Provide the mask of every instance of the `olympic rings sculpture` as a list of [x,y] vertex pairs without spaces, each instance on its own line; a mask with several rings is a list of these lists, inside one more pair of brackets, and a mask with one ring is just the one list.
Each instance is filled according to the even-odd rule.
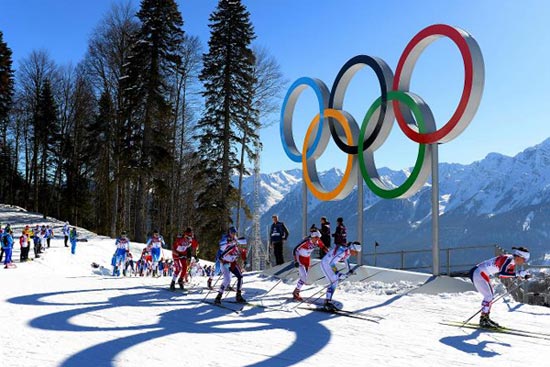
[[[365,55],[358,55],[346,62],[337,75],[331,91],[320,79],[301,77],[293,83],[286,94],[282,107],[280,129],[282,144],[286,154],[293,161],[302,163],[304,181],[314,196],[323,201],[340,200],[348,196],[356,183],[349,177],[356,177],[358,166],[367,185],[376,195],[386,199],[410,197],[424,186],[430,174],[432,145],[448,142],[460,135],[472,120],[480,103],[484,85],[484,63],[480,48],[474,38],[462,29],[442,24],[436,24],[423,29],[411,39],[399,59],[395,74],[382,59]],[[417,60],[426,47],[441,37],[447,37],[459,48],[464,64],[464,86],[460,100],[452,117],[438,130],[431,110],[421,97],[409,91],[411,76]],[[397,188],[387,187],[380,178],[374,160],[374,152],[381,147],[389,135],[394,119],[408,138],[419,144],[416,162],[410,176]],[[380,95],[369,108],[360,128],[352,115],[342,109],[347,88],[354,75],[365,66],[370,67],[379,81]],[[319,179],[315,162],[325,150],[331,136],[340,150],[348,154],[346,168],[341,182],[332,190],[325,189]],[[314,91],[319,105],[319,112],[312,120],[307,130],[301,152],[297,148],[292,135],[293,112],[299,96],[308,87]]]

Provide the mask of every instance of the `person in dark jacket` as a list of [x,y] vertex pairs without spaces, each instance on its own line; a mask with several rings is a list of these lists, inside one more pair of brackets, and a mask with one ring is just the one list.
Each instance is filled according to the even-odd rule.
[[320,248],[319,255],[320,260],[324,257],[331,245],[331,235],[330,222],[328,222],[326,217],[322,216],[320,221],[321,221],[320,231],[321,235],[321,240],[324,246],[324,248]]
[[335,231],[336,232],[332,235],[334,238],[334,242],[336,246],[346,245],[347,243],[347,231],[346,227],[343,222],[343,218],[338,216],[337,221],[337,225]]
[[277,214],[272,216],[273,221],[270,232],[270,247],[273,249],[276,262],[276,266],[284,263],[283,252],[283,243],[287,240],[289,233],[287,228],[284,223],[279,221]]

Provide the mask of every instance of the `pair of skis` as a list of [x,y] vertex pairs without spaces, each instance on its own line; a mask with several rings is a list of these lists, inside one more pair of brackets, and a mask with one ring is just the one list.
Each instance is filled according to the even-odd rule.
[[454,321],[444,321],[439,323],[448,326],[452,326],[461,328],[476,329],[484,331],[489,332],[499,333],[532,338],[546,340],[550,340],[550,333],[537,332],[516,328],[502,327],[494,328],[490,328],[482,327],[478,324],[474,323],[466,323]]
[[341,307],[337,307],[332,309],[327,309],[322,305],[318,303],[314,302],[309,302],[305,301],[300,305],[295,308],[325,313],[335,315],[356,319],[370,322],[379,323],[379,320],[383,317],[370,315],[365,315],[364,313],[342,309]]
[[[260,308],[277,311],[292,312],[295,308],[288,308],[284,307],[285,303],[293,301],[293,299],[289,299],[278,305],[265,305],[253,302],[240,303],[235,301],[225,301],[221,304],[217,304],[209,300],[205,300],[206,303],[229,310],[237,314],[241,314],[246,306],[254,308]],[[305,302],[306,305],[296,307],[301,309],[331,314],[346,317],[377,323],[381,317],[368,316],[362,313],[346,310],[340,308],[332,310],[327,310],[323,307],[315,303],[309,303]],[[239,308],[233,308],[225,303],[243,305]]]

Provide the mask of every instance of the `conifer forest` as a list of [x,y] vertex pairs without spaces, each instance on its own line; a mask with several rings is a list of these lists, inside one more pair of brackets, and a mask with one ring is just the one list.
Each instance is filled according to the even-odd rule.
[[136,8],[128,2],[113,3],[111,9],[90,32],[86,55],[75,64],[58,65],[46,49],[36,49],[14,65],[11,49],[0,28],[0,190],[0,202],[15,205],[114,237],[122,230],[127,231],[133,240],[142,242],[153,229],[158,229],[168,240],[187,227],[192,227],[201,242],[201,255],[207,257],[215,253],[220,234],[233,224],[236,210],[242,208],[247,212],[236,177],[248,175],[262,148],[258,133],[277,110],[283,85],[283,79],[277,62],[266,49],[255,45],[255,34],[248,10],[239,0],[220,0],[212,11],[208,23],[211,38],[204,40],[185,32],[185,17],[174,0],[142,0]]

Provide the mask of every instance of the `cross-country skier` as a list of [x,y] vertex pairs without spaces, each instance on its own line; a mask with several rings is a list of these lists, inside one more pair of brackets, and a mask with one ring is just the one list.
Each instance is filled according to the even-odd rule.
[[293,292],[293,298],[298,301],[304,301],[300,295],[300,291],[304,284],[306,284],[310,262],[310,258],[313,251],[318,247],[325,253],[329,251],[320,240],[322,234],[316,229],[310,233],[309,237],[304,238],[293,250],[294,264],[298,267],[299,277],[295,290]]
[[146,243],[150,250],[152,258],[152,262],[153,276],[157,276],[158,270],[158,263],[161,257],[162,248],[165,244],[163,237],[159,234],[158,230],[154,230],[151,236]]
[[518,271],[515,266],[520,266],[528,262],[530,255],[529,250],[524,247],[513,247],[513,253],[501,255],[484,261],[472,268],[469,274],[474,286],[483,296],[481,315],[479,323],[480,327],[495,328],[501,327],[489,317],[493,299],[493,289],[491,283],[491,276],[496,276],[500,278],[511,278],[513,277],[527,279],[532,276],[525,270]]
[[125,264],[123,272],[124,277],[125,276],[127,276],[128,272],[127,273],[129,266],[131,270],[130,276],[132,275],[136,275],[136,270],[135,270],[133,257],[131,252],[128,252],[127,255]]
[[223,281],[214,302],[217,304],[221,304],[221,299],[224,291],[229,287],[231,279],[231,272],[237,277],[236,301],[240,303],[246,303],[246,300],[242,296],[241,292],[242,282],[242,275],[240,266],[237,261],[240,257],[244,261],[246,261],[247,254],[246,250],[239,247],[239,243],[235,237],[237,232],[235,228],[231,226],[229,232],[232,237],[228,238],[227,244],[219,257],[223,277]]
[[175,269],[173,273],[172,280],[170,286],[170,290],[175,290],[175,283],[177,279],[179,287],[184,291],[184,286],[183,282],[188,270],[188,259],[191,255],[193,235],[191,228],[188,228],[183,234],[179,233],[172,247],[172,255],[174,263]]
[[215,262],[214,269],[210,272],[209,277],[207,281],[207,286],[209,289],[213,289],[212,282],[213,278],[221,274],[221,268],[220,257],[222,253],[228,245],[233,241],[237,241],[237,232],[234,227],[230,227],[227,233],[222,235],[222,237],[219,243],[219,249],[216,254],[215,258]]
[[125,266],[127,253],[129,252],[129,246],[130,242],[125,231],[121,232],[121,236],[116,239],[115,244],[116,248],[115,253],[115,258],[113,268],[113,276],[120,276],[120,269]]
[[[336,310],[336,306],[332,302],[332,298],[339,281],[347,278],[351,272],[351,269],[349,263],[349,257],[352,255],[357,255],[361,250],[361,246],[359,242],[350,242],[337,246],[337,245],[326,254],[321,261],[321,268],[323,273],[329,282],[326,293],[324,308],[328,311],[332,311]],[[337,269],[337,262],[345,262],[347,269],[346,273]]]

